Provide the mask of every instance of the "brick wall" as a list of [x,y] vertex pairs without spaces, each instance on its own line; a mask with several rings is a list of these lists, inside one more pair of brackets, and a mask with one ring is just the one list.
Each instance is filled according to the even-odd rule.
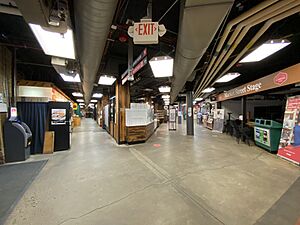
[[[12,90],[11,88],[12,84],[12,78],[11,80],[12,74],[12,54],[10,50],[5,47],[1,46],[0,47],[0,92],[3,96],[3,99],[4,103],[8,104],[9,100],[9,96],[11,96]],[[7,117],[7,113],[0,113],[0,164],[4,163],[5,159],[3,143],[3,124]]]

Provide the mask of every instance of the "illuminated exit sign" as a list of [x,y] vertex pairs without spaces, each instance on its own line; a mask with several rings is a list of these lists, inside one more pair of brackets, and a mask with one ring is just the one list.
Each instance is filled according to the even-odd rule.
[[164,26],[165,25],[159,25],[158,22],[154,22],[153,23],[151,19],[142,19],[141,22],[134,23],[134,25],[129,27],[128,32],[129,36],[133,38],[134,45],[135,44],[158,44],[159,40],[158,36],[162,36],[165,34],[166,30]]
[[134,33],[133,40],[134,44],[157,44],[158,42],[158,22],[142,22],[138,23],[134,23]]

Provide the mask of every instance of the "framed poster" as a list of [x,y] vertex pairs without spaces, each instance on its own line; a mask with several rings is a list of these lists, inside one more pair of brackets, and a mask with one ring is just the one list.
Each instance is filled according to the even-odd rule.
[[66,109],[51,109],[51,125],[65,125],[66,123]]

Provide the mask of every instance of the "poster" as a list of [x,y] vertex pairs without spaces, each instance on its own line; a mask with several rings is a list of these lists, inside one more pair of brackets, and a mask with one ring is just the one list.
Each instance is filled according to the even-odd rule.
[[221,132],[221,133],[223,132],[224,124],[225,114],[225,110],[223,109],[215,109],[213,113],[215,114],[213,114],[214,122],[213,127],[213,131],[217,132]]
[[295,96],[287,99],[285,112],[284,117],[283,126],[280,141],[278,152],[278,156],[282,157],[295,163],[300,165],[300,96]]
[[62,125],[66,124],[66,109],[51,109],[51,125]]
[[176,109],[174,108],[170,108],[169,113],[169,130],[176,130]]
[[255,127],[254,130],[255,128],[255,141],[262,144],[268,146],[268,147],[272,146],[270,144],[270,130],[268,129],[263,128],[259,127]]

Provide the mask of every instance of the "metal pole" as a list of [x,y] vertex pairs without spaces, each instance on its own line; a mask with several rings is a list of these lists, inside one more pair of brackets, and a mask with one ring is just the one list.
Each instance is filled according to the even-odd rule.
[[243,115],[242,127],[244,127],[244,126],[247,121],[246,122],[247,118],[247,112],[246,101],[247,103],[246,98],[246,96],[243,96],[241,102],[242,100],[242,117]]
[[194,126],[193,109],[193,95],[192,91],[188,91],[186,97],[187,113],[187,135],[192,135],[193,137],[194,133]]

